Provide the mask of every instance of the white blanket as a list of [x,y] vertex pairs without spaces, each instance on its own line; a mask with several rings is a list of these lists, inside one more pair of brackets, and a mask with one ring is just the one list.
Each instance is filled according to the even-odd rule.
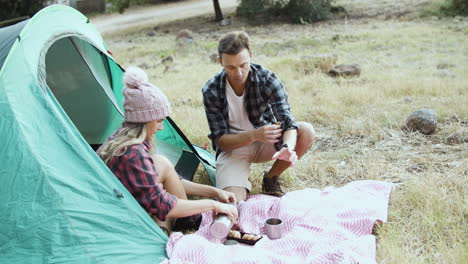
[[[373,226],[377,222],[386,222],[387,216],[388,202],[392,184],[378,181],[356,181],[337,189],[328,188],[322,191],[317,189],[306,189],[291,192],[281,198],[263,195],[252,196],[246,201],[239,204],[239,224],[241,231],[263,235],[262,239],[252,246],[242,244],[231,246],[223,245],[223,240],[212,238],[209,234],[209,227],[212,221],[211,213],[203,213],[203,219],[200,229],[193,234],[185,235],[181,233],[172,233],[166,247],[168,259],[163,262],[167,264],[190,263],[283,263],[287,264],[296,263],[375,263],[376,241],[372,233]],[[263,227],[265,220],[272,217],[283,219],[283,235],[280,239],[270,240],[264,233]]]

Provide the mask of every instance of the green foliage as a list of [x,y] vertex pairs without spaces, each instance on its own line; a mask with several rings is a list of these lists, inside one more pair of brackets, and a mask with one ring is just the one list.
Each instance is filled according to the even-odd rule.
[[237,14],[240,16],[255,20],[259,19],[262,20],[267,18],[271,18],[279,15],[281,10],[288,2],[284,0],[241,0],[241,1],[237,8]]
[[435,16],[455,16],[459,15],[464,16],[468,16],[468,0],[433,0],[431,4],[423,13],[424,15]]
[[314,22],[327,19],[330,17],[331,11],[331,0],[290,0],[288,4],[284,9],[287,16],[295,23]]
[[0,9],[0,20],[6,20],[24,16],[28,16],[31,17],[37,12],[44,7],[47,1],[45,0],[1,0],[0,3],[1,8]]
[[130,0],[108,0],[112,5],[113,10],[116,11],[117,11],[122,14],[124,11],[124,10],[128,8],[130,4]]
[[440,11],[444,14],[452,16],[459,15],[468,16],[468,1],[466,0],[446,0],[446,1],[445,5],[441,6],[441,7]]
[[182,1],[180,0],[106,0],[106,2],[111,3],[113,11],[117,11],[120,13],[122,13],[128,8],[132,5],[138,5],[154,3],[161,2],[171,2]]
[[332,0],[241,0],[237,10],[238,15],[245,17],[251,20],[272,20],[275,18],[281,17],[293,23],[301,23],[301,24],[319,21],[329,18],[331,14],[332,5],[331,4]]

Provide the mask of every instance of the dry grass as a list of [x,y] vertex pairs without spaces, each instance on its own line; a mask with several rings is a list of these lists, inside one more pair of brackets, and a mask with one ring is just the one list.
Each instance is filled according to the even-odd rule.
[[[313,149],[305,155],[295,168],[286,172],[283,176],[287,190],[307,188],[321,188],[332,185],[338,187],[355,180],[372,179],[398,183],[398,187],[392,193],[389,210],[389,221],[378,230],[378,263],[468,263],[468,151],[468,20],[437,19],[420,17],[418,10],[422,10],[432,1],[370,1],[366,0],[350,1],[336,1],[349,10],[349,17],[311,25],[290,25],[284,24],[254,25],[235,19],[232,25],[224,27],[213,24],[208,16],[161,25],[154,31],[153,25],[104,36],[108,45],[123,66],[146,64],[151,80],[162,88],[169,97],[174,109],[173,117],[193,142],[200,145],[207,141],[208,127],[205,119],[200,90],[204,83],[221,68],[210,62],[209,55],[216,52],[216,40],[226,31],[244,29],[250,33],[255,47],[254,62],[262,64],[275,71],[285,84],[296,119],[314,123],[318,137]],[[361,77],[348,79],[333,79],[318,71],[305,70],[300,58],[305,55],[330,54],[337,54],[337,63],[358,63],[362,69]],[[402,132],[400,126],[410,113],[421,108],[431,108],[437,112],[439,125],[433,136]],[[196,44],[189,47],[176,47],[175,36],[183,28],[193,30]],[[260,164],[253,167],[254,194],[259,192],[260,172],[271,164]],[[161,58],[173,54],[175,61],[169,66],[160,63]],[[207,176],[201,171],[196,178],[206,184]],[[155,32],[155,37],[147,36],[147,32]]]

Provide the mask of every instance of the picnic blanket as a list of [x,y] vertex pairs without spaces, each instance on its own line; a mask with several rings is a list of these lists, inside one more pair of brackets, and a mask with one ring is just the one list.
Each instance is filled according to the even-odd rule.
[[[166,247],[168,258],[163,263],[167,264],[190,263],[253,263],[288,263],[376,263],[376,240],[372,233],[373,226],[377,222],[386,222],[387,216],[388,202],[392,184],[384,182],[366,180],[368,181],[355,181],[337,189],[329,188],[322,190],[311,188],[290,192],[281,198],[263,195],[255,195],[238,204],[239,216],[239,225],[242,232],[260,234],[264,237],[253,246],[241,244],[237,245],[223,245],[224,239],[216,239],[210,236],[209,227],[212,222],[212,216],[211,212],[204,213],[202,222],[199,230],[192,234],[184,235],[178,231],[171,235]],[[265,220],[272,217],[283,219],[283,236],[279,239],[271,240],[263,233]]]

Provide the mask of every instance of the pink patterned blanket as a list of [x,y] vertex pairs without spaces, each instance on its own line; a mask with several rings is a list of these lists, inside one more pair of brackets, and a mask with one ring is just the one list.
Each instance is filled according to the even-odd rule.
[[[231,246],[223,245],[223,241],[209,236],[209,227],[212,221],[212,213],[205,213],[199,230],[193,234],[185,235],[181,233],[172,233],[166,247],[168,259],[163,262],[167,264],[190,263],[256,263],[361,263],[375,263],[376,242],[372,232],[373,227],[376,222],[386,222],[388,202],[392,184],[378,181],[356,181],[337,189],[328,188],[322,191],[317,189],[307,189],[291,192],[281,198],[262,195],[251,196],[248,200],[238,205],[240,217],[239,224],[241,231],[263,235],[262,239],[252,246],[242,244]],[[283,219],[283,235],[281,239],[271,240],[263,232],[264,221],[272,217]]]

